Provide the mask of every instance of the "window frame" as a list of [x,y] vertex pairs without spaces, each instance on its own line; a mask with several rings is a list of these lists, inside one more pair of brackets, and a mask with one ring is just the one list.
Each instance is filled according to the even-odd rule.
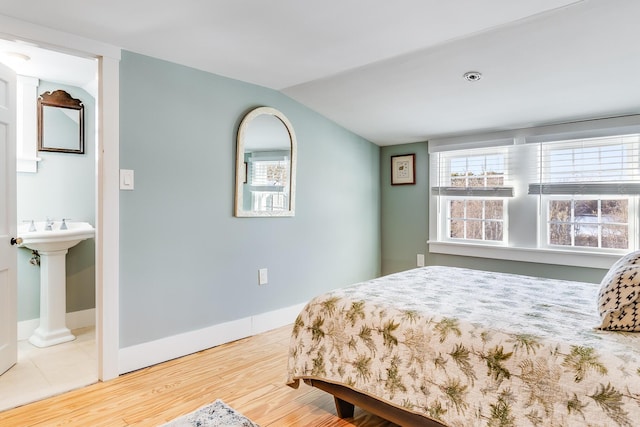
[[[265,212],[277,212],[286,210],[287,205],[288,207],[289,199],[288,194],[283,192],[266,190],[250,190],[251,196],[252,208],[254,211]],[[269,206],[262,206],[261,202],[268,198],[268,197],[272,197],[272,202],[271,209],[267,209]],[[281,199],[282,203],[278,204],[272,203],[275,198]]]
[[[508,230],[506,226],[508,223],[508,199],[504,197],[477,197],[447,196],[440,196],[442,204],[446,206],[446,214],[441,215],[442,224],[440,226],[443,233],[443,241],[456,242],[461,242],[480,243],[490,245],[505,246],[508,241]],[[485,207],[483,202],[483,218],[468,218],[465,214],[465,218],[457,218],[457,220],[466,222],[473,221],[480,221],[483,225],[483,239],[472,239],[467,237],[461,238],[451,237],[451,211],[448,207],[452,201],[472,201],[472,200],[484,202],[498,200],[503,202],[502,211],[502,220],[485,219]],[[486,222],[502,222],[502,240],[488,240],[484,238],[485,232],[485,226]]]
[[[539,232],[540,248],[553,249],[570,250],[578,252],[601,252],[606,253],[619,254],[634,250],[638,248],[638,241],[637,237],[638,231],[637,224],[638,200],[639,196],[627,195],[542,195],[541,200],[542,205]],[[627,212],[628,242],[629,248],[621,249],[613,248],[580,246],[570,245],[554,245],[549,242],[550,238],[549,229],[550,220],[549,215],[549,206],[550,202],[556,200],[570,201],[581,200],[597,200],[600,202],[603,200],[628,200]],[[598,221],[591,224],[597,225],[600,228],[604,223]],[[598,236],[600,242],[601,240],[601,231],[599,229]],[[598,215],[601,216],[601,208],[600,205]],[[576,223],[573,220],[571,224]],[[572,239],[574,242],[575,235]]]
[[[436,161],[441,167],[444,163],[444,171],[438,170],[438,184],[444,184],[432,187],[432,191],[439,193],[438,197],[439,221],[437,236],[439,241],[467,243],[478,243],[501,246],[508,245],[508,198],[513,196],[513,187],[506,185],[509,181],[509,173],[506,165],[508,154],[507,148],[501,147],[492,147],[471,154],[467,151],[459,151],[443,154],[444,158]],[[475,200],[484,201],[499,200],[503,202],[502,229],[502,240],[488,240],[484,238],[485,230],[483,225],[483,239],[459,238],[451,237],[451,214],[450,203],[457,200]],[[464,179],[468,185],[469,176],[482,177],[485,186],[455,186],[452,181],[454,168],[451,164],[462,159],[465,159]],[[502,185],[498,186],[487,186],[490,175],[486,173],[489,157],[500,156]],[[482,165],[482,175],[469,175],[470,169],[470,158],[484,158]],[[479,220],[475,218],[470,218],[466,217],[458,219],[466,222]],[[483,218],[479,219],[484,225],[487,220],[484,218],[485,208],[483,202]]]
[[[249,158],[247,163],[249,170],[247,173],[248,192],[250,193],[252,210],[258,212],[285,212],[288,208],[290,196],[289,191],[290,188],[289,181],[291,174],[289,160],[287,156],[283,158],[268,154]],[[284,169],[283,175],[284,179],[273,183],[268,181],[269,173],[269,168],[273,166]],[[269,197],[282,199],[283,204],[272,204],[269,210],[266,205],[262,208],[262,202]]]
[[[543,244],[546,240],[547,214],[544,200],[549,195],[527,195],[527,188],[534,180],[529,176],[525,179],[515,178],[510,182],[516,197],[509,199],[505,212],[505,226],[507,243],[503,245],[488,244],[484,241],[453,241],[446,239],[448,231],[442,213],[446,206],[446,196],[438,192],[438,166],[434,159],[443,153],[457,151],[461,153],[474,148],[497,148],[511,146],[524,147],[530,158],[535,157],[539,146],[546,143],[598,137],[606,137],[640,134],[640,115],[629,116],[540,127],[527,128],[476,135],[467,135],[429,140],[430,167],[429,206],[429,230],[428,251],[432,253],[516,261],[596,268],[608,268],[624,253],[640,247],[639,227],[640,197],[632,194],[629,198],[629,250],[601,248],[584,250],[580,247],[557,247]],[[631,185],[621,184],[613,192],[636,191],[640,183]],[[519,171],[527,168],[517,160],[513,167]],[[604,199],[619,198],[620,194],[610,195],[596,197]],[[596,195],[587,195],[586,199],[595,199]],[[572,196],[566,194],[560,198],[567,199]]]

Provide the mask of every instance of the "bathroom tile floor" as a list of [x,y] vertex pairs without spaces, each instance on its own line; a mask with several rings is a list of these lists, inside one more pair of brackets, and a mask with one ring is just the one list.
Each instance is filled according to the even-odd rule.
[[77,338],[73,341],[45,348],[35,347],[26,340],[18,342],[18,363],[4,374],[0,376],[0,411],[19,406],[91,384],[97,382],[97,353],[95,343],[95,328],[92,326],[71,331]]

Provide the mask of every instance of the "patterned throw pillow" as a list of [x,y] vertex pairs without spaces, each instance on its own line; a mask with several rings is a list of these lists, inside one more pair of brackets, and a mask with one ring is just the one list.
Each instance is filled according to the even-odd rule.
[[602,281],[598,299],[598,308],[602,321],[600,329],[617,331],[640,332],[640,252],[634,252],[623,257],[613,265]]
[[620,267],[625,266],[640,266],[640,251],[635,251],[627,254],[614,263],[609,272],[616,270]]

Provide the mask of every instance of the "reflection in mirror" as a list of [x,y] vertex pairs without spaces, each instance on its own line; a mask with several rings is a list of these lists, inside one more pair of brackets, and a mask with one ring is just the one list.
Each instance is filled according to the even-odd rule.
[[38,151],[47,151],[84,154],[84,106],[80,100],[72,98],[68,93],[62,90],[57,90],[52,93],[47,91],[38,97]]
[[246,217],[294,216],[295,196],[296,141],[293,129],[287,118],[278,110],[268,107],[260,107],[251,111],[243,118],[238,131],[236,169],[236,195],[235,216]]

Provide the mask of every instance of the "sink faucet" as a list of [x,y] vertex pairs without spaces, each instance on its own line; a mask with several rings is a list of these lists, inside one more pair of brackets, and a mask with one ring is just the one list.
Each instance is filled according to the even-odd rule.
[[51,231],[54,223],[55,222],[48,217],[47,217],[45,226],[45,230],[50,231]]
[[23,220],[24,223],[29,222],[29,226],[28,231],[31,232],[37,231],[34,220]]

